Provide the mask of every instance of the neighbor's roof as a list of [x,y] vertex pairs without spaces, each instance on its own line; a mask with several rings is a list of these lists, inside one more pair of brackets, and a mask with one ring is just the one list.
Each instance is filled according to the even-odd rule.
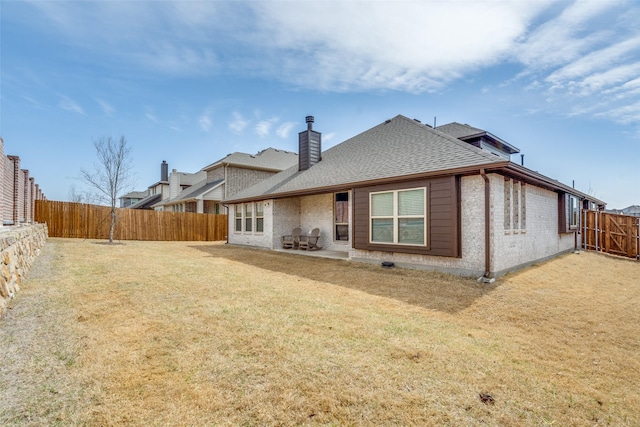
[[409,176],[434,174],[442,171],[470,169],[485,165],[489,166],[506,165],[508,161],[414,120],[399,115],[333,147],[322,153],[322,160],[305,171],[298,171],[298,164],[224,200],[228,202],[256,199],[264,196],[275,197],[330,188],[347,187],[356,184],[364,185],[369,182]]
[[143,198],[148,196],[148,190],[143,190],[145,191],[132,191],[122,196],[120,196],[120,199],[127,198]]
[[272,148],[268,148],[259,152],[255,155],[251,155],[246,153],[237,152],[230,154],[223,158],[201,169],[206,171],[223,164],[247,168],[274,171],[282,171],[298,163],[298,155],[295,153]]
[[178,194],[175,198],[168,200],[163,201],[153,206],[161,206],[174,204],[179,203],[190,200],[196,199],[201,196],[224,183],[224,179],[221,179],[210,182],[207,182],[204,180],[185,189]]
[[139,201],[129,206],[128,207],[128,208],[135,209],[145,209],[150,208],[156,203],[161,200],[162,195],[161,193],[157,193],[157,194],[150,195]]

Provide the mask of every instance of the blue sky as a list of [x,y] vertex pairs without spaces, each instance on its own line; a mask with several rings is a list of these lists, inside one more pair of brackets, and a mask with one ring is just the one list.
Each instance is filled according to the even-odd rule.
[[525,156],[525,166],[598,197],[614,209],[640,203],[640,1],[481,1],[182,1],[0,1],[0,50],[0,134],[5,142],[5,154],[17,155],[50,200],[66,200],[72,187],[81,191],[80,168],[91,169],[95,159],[94,139],[125,136],[131,147],[138,191],[159,181],[161,161],[182,172],[194,172],[234,151],[254,153],[268,147],[297,151],[297,132],[305,129],[305,115],[315,115],[315,129],[323,133],[323,150],[399,114],[438,125],[456,121],[484,129],[518,147]]

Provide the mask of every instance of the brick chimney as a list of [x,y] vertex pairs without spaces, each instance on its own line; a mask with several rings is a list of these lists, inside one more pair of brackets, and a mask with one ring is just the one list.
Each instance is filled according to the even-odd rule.
[[307,130],[299,133],[299,151],[298,155],[299,161],[299,171],[306,170],[321,160],[321,133],[313,130],[314,116],[306,116]]
[[166,161],[164,160],[163,159],[161,166],[161,177],[160,181],[168,181],[168,165]]

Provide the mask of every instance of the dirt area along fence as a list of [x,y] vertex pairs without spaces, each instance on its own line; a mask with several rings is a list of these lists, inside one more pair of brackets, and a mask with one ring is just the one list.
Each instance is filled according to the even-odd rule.
[[[227,236],[227,215],[215,214],[182,213],[118,208],[116,212],[117,220],[113,238],[117,240],[185,241],[218,241],[225,240]],[[50,237],[98,239],[108,239],[110,222],[110,207],[78,203],[43,200],[37,200],[35,207],[35,222],[47,224]]]
[[600,251],[631,258],[640,259],[640,217],[608,213],[589,210],[583,210],[583,222],[582,245],[584,249]]

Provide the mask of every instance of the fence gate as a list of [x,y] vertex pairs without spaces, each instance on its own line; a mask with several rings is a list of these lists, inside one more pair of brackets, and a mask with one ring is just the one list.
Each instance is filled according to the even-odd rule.
[[587,250],[594,250],[637,259],[640,259],[640,217],[607,213],[589,210],[583,210],[582,247]]

